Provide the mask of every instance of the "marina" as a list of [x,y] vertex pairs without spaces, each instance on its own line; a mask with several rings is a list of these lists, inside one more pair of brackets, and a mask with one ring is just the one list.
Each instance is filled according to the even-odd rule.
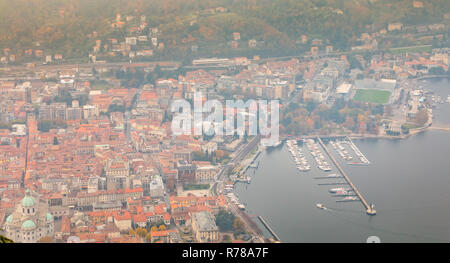
[[308,162],[303,153],[302,149],[298,146],[297,141],[293,140],[288,140],[287,143],[288,149],[293,157],[296,164],[298,170],[302,172],[310,171],[311,167]]
[[369,161],[364,155],[356,146],[350,138],[348,138],[349,142],[351,147],[359,158],[360,162],[358,163],[359,162],[349,163],[352,164],[360,164],[369,165],[370,163]]
[[[323,142],[321,138],[319,137],[316,138],[309,138],[297,141],[295,140],[288,140],[287,143],[288,149],[294,159],[298,170],[303,171],[309,171],[311,168],[303,152],[303,146],[306,145],[306,148],[317,165],[318,169],[323,172],[329,172],[333,170],[333,166],[328,162],[326,156],[329,158],[338,171],[338,173],[333,173],[318,177],[314,177],[314,179],[321,179],[336,180],[330,182],[318,183],[319,186],[340,186],[328,190],[332,197],[345,197],[335,202],[349,202],[360,201],[364,206],[368,215],[375,215],[376,213],[374,207],[367,202],[347,176],[341,167],[328,150],[327,146]],[[329,143],[342,159],[348,162],[348,164],[360,164],[367,165],[370,163],[364,155],[356,146],[350,138],[343,137],[345,138],[336,141],[332,140],[337,138],[330,138]],[[344,179],[341,181],[338,179]],[[352,154],[349,153],[350,150]]]
[[323,171],[327,172],[332,170],[332,168],[326,160],[324,154],[320,151],[319,146],[313,139],[307,139],[306,141],[306,145],[309,150],[310,153],[313,157],[316,162],[318,168]]
[[[288,140],[287,143],[288,149],[293,157],[299,171],[305,172],[311,170],[311,167],[303,152],[302,146],[299,146],[296,140]],[[327,172],[333,170],[329,163],[325,160],[325,156],[323,154],[320,150],[318,144],[312,139],[306,139],[306,145],[309,152],[315,161],[319,169]],[[301,141],[303,146],[304,141]]]
[[[323,148],[329,157],[338,169],[351,188],[352,189],[340,189],[341,191],[345,193],[349,191],[353,191],[358,197],[359,199],[366,209],[366,213],[369,215],[375,215],[376,211],[373,204],[369,205],[369,204],[351,181],[339,164],[331,154],[328,150],[326,146],[321,139],[322,138],[317,138],[317,139],[319,143]],[[337,194],[340,191],[336,191]]]
[[[351,138],[360,151],[370,160],[370,165],[350,165],[337,154],[328,141],[347,140],[347,136],[323,136],[323,142],[348,176],[369,203],[375,202],[377,213],[376,217],[368,217],[365,213],[360,200],[349,202],[335,202],[347,197],[328,193],[329,188],[348,187],[344,185],[328,186],[319,186],[318,183],[330,183],[344,180],[340,178],[327,178],[327,174],[340,174],[334,166],[332,171],[327,173],[315,167],[314,162],[310,157],[304,145],[303,151],[312,168],[306,175],[301,177],[285,142],[284,146],[269,152],[263,152],[260,165],[250,185],[238,184],[235,191],[239,194],[239,198],[251,213],[261,215],[284,242],[338,242],[365,242],[368,236],[378,236],[384,242],[450,242],[450,234],[447,230],[450,211],[448,204],[450,197],[448,172],[450,168],[448,160],[450,149],[445,142],[449,140],[447,131],[428,129],[427,131],[403,140],[374,139],[370,138],[359,139]],[[450,103],[439,104],[433,115],[433,126],[446,127],[450,124]],[[446,99],[449,94],[449,79],[428,81],[423,85],[427,88],[432,87],[435,93]],[[299,144],[306,136],[298,137]],[[319,202],[324,208],[316,207]],[[314,139],[318,136],[307,136]],[[352,150],[347,151],[353,155]],[[254,174],[250,169],[249,174]]]
[[[332,147],[343,160],[347,161],[348,164],[355,165],[368,165],[371,163],[370,162],[366,157],[356,146],[350,138],[346,138],[345,140],[335,140],[337,141],[330,140],[329,142]],[[349,149],[350,150],[354,153],[353,154],[349,153]]]

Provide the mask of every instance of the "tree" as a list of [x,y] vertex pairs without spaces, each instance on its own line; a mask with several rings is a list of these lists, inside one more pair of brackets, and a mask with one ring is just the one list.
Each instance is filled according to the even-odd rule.
[[152,226],[150,230],[151,232],[158,231],[158,227],[156,226]]
[[405,134],[409,134],[410,130],[406,125],[402,125],[401,128],[402,133]]
[[433,75],[443,75],[445,74],[445,70],[440,66],[438,67],[433,67],[429,69],[429,73]]
[[360,69],[362,70],[363,68],[359,60],[354,57],[356,56],[352,55],[349,55],[347,58],[349,62],[350,66],[350,69],[356,69],[354,68]]
[[147,230],[143,228],[139,227],[136,229],[136,234],[140,236],[142,238],[146,237],[147,233]]
[[235,217],[233,214],[222,209],[218,212],[218,213],[216,217],[216,224],[219,228],[220,230],[225,232],[233,230],[233,225],[235,218]]
[[65,103],[69,106],[73,105],[72,104],[72,100],[73,100],[71,93],[67,90],[63,89],[65,90],[61,90],[59,95],[53,98],[53,101],[56,102]]
[[57,137],[55,136],[53,141],[53,145],[59,145],[59,142]]
[[160,66],[159,65],[158,63],[155,67],[153,72],[156,76],[156,78],[159,78],[163,76],[164,72],[162,71]]
[[125,106],[123,105],[114,104],[110,104],[110,106],[108,108],[108,112],[120,112],[124,113],[126,110]]
[[235,218],[233,223],[233,227],[235,234],[241,234],[245,233],[245,226],[243,222],[238,218]]
[[166,226],[164,225],[160,225],[159,228],[160,231],[166,230]]
[[232,240],[230,235],[224,235],[223,238],[223,242],[226,243],[230,243]]
[[312,101],[308,101],[306,105],[306,108],[309,113],[312,113],[315,109],[317,106],[317,105],[314,101],[310,100]]

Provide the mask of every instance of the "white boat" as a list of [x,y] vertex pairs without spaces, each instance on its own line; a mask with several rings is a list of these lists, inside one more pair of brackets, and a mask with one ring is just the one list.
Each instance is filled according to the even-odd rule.
[[297,166],[297,169],[303,172],[309,171],[310,170],[310,166],[304,165],[301,165]]
[[328,164],[322,164],[318,166],[319,169],[323,171],[331,171],[331,167],[329,166],[326,165]]
[[326,177],[332,178],[336,178],[341,177],[340,175],[336,174],[330,174]]
[[323,169],[325,171],[331,171],[332,170],[330,166],[324,166]]
[[335,192],[335,194],[340,195],[348,195],[350,192],[347,190],[339,190]]
[[320,204],[316,204],[316,207],[320,209],[326,209],[326,207],[324,205],[319,203]]
[[339,192],[348,191],[342,187],[338,188],[335,188],[329,189],[330,194],[331,193],[335,193]]

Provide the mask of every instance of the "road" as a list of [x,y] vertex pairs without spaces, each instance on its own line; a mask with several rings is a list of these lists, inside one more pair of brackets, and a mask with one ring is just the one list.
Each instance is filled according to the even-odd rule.
[[131,62],[133,63],[125,62],[97,63],[83,63],[61,64],[55,64],[47,65],[37,64],[33,67],[29,67],[22,65],[7,66],[4,68],[9,69],[4,73],[14,73],[14,75],[6,76],[0,78],[0,80],[5,81],[21,79],[22,80],[36,80],[41,78],[29,74],[32,72],[38,72],[49,71],[47,72],[66,70],[72,70],[84,68],[86,69],[99,68],[110,68],[129,67],[131,68],[136,67],[140,67],[145,68],[154,67],[158,65],[163,68],[171,68],[175,69],[180,67],[182,63],[175,61],[155,61],[153,62]]
[[247,229],[251,230],[256,238],[254,241],[260,243],[264,243],[263,233],[262,232],[254,221],[243,211],[239,208],[234,203],[229,201],[228,203],[232,213],[237,217],[239,217],[244,224],[246,229]]
[[[104,67],[119,67],[123,66],[130,67],[149,67],[158,65],[162,67],[177,67],[181,65],[181,63],[176,61],[155,61],[153,62],[131,62],[133,63],[125,62],[120,62],[98,63],[84,63],[62,64],[51,64],[47,65],[37,64],[33,69],[50,70],[57,70],[66,69],[81,68]],[[22,65],[14,66],[7,67],[13,70],[18,70],[22,69],[30,70],[30,68]]]
[[245,156],[247,156],[250,151],[259,143],[260,139],[260,135],[256,135],[252,140],[245,145],[240,148],[235,154],[233,158],[226,164],[222,167],[217,176],[216,182],[214,184],[212,188],[212,190],[213,194],[217,196],[218,195],[217,190],[217,188],[218,182],[222,182],[223,175],[229,170],[227,169],[234,169],[239,162],[242,161]]
[[[228,169],[234,169],[254,148],[260,141],[260,135],[258,135],[253,138],[249,142],[238,149],[235,153],[234,157],[225,165],[221,169],[218,174],[217,179],[213,186],[212,191],[214,195],[218,196],[217,190],[219,182],[223,182],[223,176],[227,173]],[[264,239],[261,231],[253,220],[243,211],[227,198],[227,202],[231,212],[243,222],[246,228],[253,232],[254,238],[255,236],[254,242],[259,242],[263,243]]]

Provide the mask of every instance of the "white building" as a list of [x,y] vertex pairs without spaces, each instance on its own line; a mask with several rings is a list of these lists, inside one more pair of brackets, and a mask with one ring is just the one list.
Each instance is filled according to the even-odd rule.
[[196,240],[201,243],[208,242],[213,242],[218,240],[218,228],[215,222],[214,216],[210,212],[204,211],[196,212],[191,215],[192,224],[192,228],[195,235]]
[[125,43],[128,45],[136,45],[137,41],[137,38],[135,37],[129,37],[125,38]]
[[156,198],[163,197],[164,195],[164,186],[163,181],[161,176],[157,175],[153,176],[149,187],[150,195],[152,198]]
[[86,119],[95,118],[99,116],[99,110],[97,106],[95,105],[84,105],[83,108],[83,115],[84,119]]
[[54,237],[54,220],[52,215],[48,211],[48,206],[46,202],[42,200],[37,196],[33,196],[29,190],[26,190],[26,193],[20,204],[17,205],[14,212],[7,217],[4,227],[7,237],[18,243],[34,243],[43,237]]
[[211,183],[215,182],[218,171],[219,170],[217,166],[208,165],[206,166],[197,166],[196,169],[196,182],[199,183]]

